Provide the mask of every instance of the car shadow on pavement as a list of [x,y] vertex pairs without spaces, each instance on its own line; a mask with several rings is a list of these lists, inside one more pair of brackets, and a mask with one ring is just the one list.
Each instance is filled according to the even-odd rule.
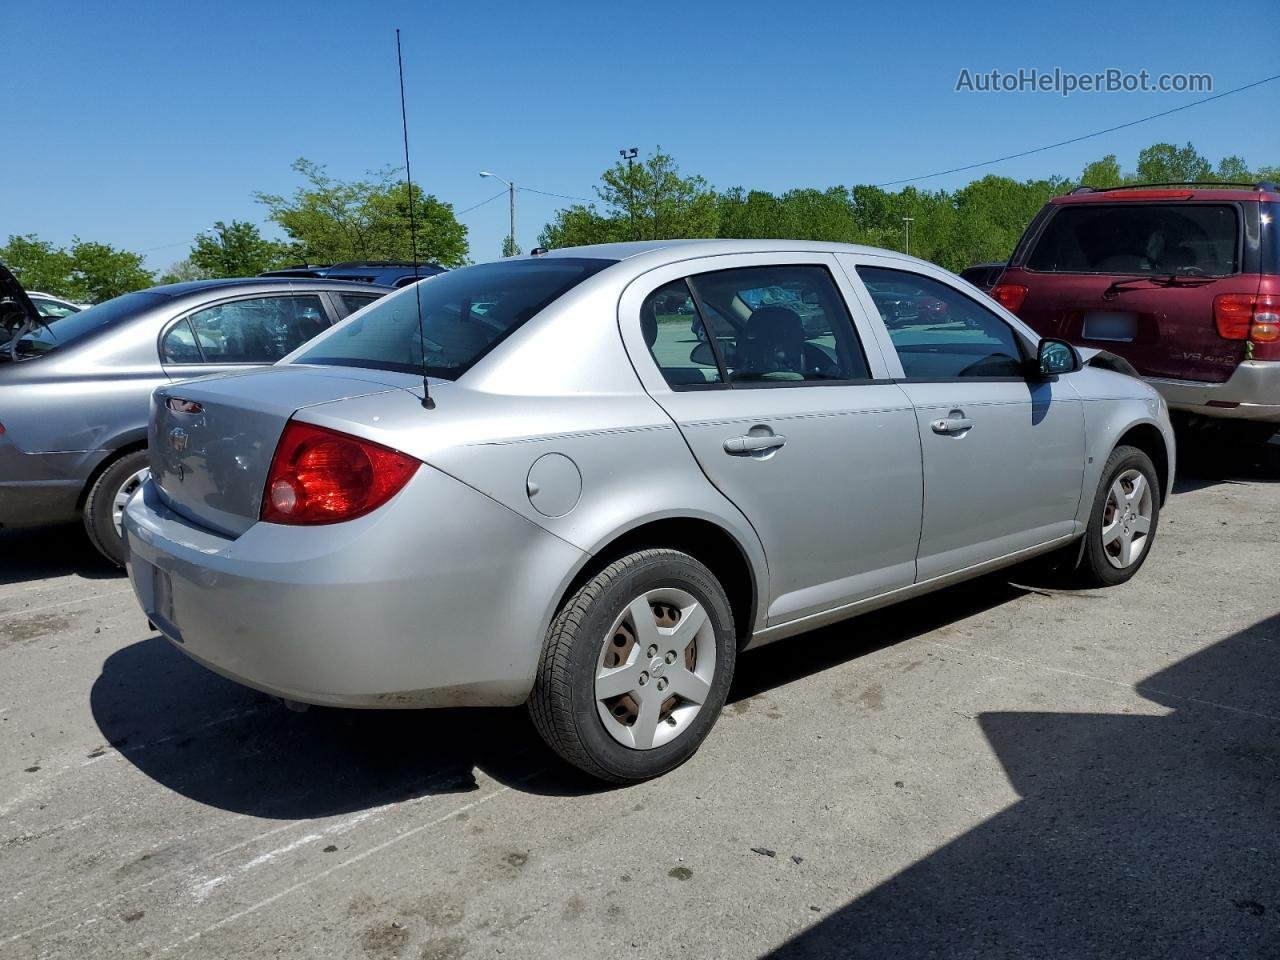
[[[1171,712],[1161,714],[993,712],[975,718],[1021,799],[820,921],[769,955],[777,959],[910,957],[983,958],[1255,958],[1280,956],[1280,843],[1280,689],[1275,665],[1280,654],[1280,615],[1272,616],[1152,676],[1135,686],[1138,693]],[[892,798],[910,819],[911,795]],[[957,798],[966,794],[962,781],[951,788]],[[814,903],[823,914],[833,905]]]
[[[301,714],[288,711],[280,702],[211,673],[157,636],[121,649],[107,658],[89,696],[93,716],[105,740],[152,780],[187,797],[216,808],[268,818],[297,819],[327,816],[427,795],[476,790],[475,770],[517,790],[550,795],[583,795],[611,788],[567,766],[540,741],[523,708],[377,711],[313,708]],[[857,620],[741,655],[731,702],[860,656],[1016,597],[1021,591],[994,577],[946,593],[944,603],[913,601]]]
[[30,582],[46,578],[73,575],[88,579],[119,578],[124,576],[124,571],[110,563],[92,547],[80,523],[46,527],[0,530],[0,585]]
[[1280,483],[1280,437],[1266,444],[1250,443],[1235,443],[1198,436],[1188,430],[1178,434],[1177,473],[1172,491],[1176,495],[1223,483],[1262,482]]

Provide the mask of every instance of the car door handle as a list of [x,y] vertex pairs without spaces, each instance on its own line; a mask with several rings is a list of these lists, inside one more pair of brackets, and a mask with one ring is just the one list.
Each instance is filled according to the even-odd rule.
[[931,426],[933,431],[938,434],[949,435],[964,433],[973,427],[974,423],[970,418],[954,417],[941,418],[932,422]]
[[786,437],[781,435],[747,435],[724,440],[723,447],[726,452],[732,454],[747,454],[777,449],[783,446],[786,442]]

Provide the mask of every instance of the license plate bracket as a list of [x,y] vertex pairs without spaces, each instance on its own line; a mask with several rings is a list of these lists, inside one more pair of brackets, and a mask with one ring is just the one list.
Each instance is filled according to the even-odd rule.
[[1133,342],[1137,328],[1137,315],[1131,312],[1109,311],[1086,311],[1083,318],[1082,337],[1087,340],[1122,342]]

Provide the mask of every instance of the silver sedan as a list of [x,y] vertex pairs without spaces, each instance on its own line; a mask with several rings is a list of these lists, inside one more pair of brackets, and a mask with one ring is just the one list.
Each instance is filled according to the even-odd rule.
[[1163,400],[1112,356],[1041,338],[970,285],[928,263],[878,249],[789,241],[669,241],[561,250],[474,266],[434,278],[365,308],[267,370],[162,387],[155,392],[150,430],[151,476],[125,510],[131,582],[148,617],[179,649],[222,675],[293,702],[372,708],[527,704],[538,730],[565,759],[598,777],[625,783],[661,774],[689,758],[723,707],[739,652],[1056,550],[1085,584],[1122,584],[1147,559],[1174,470],[1174,442]]

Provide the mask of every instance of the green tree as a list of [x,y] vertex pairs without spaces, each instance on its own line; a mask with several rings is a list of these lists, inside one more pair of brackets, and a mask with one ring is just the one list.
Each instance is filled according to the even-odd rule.
[[389,168],[372,175],[374,179],[345,182],[328,176],[324,166],[302,158],[291,166],[305,181],[292,196],[259,192],[253,196],[269,210],[269,219],[278,224],[290,239],[289,257],[305,262],[410,259],[413,249],[410,227],[410,205],[417,228],[417,254],[419,260],[430,260],[449,267],[464,265],[468,256],[467,229],[455,219],[452,206],[422,192],[416,184],[411,191]]
[[25,288],[51,293],[74,301],[95,303],[155,284],[155,276],[144,268],[142,255],[119,249],[111,245],[74,238],[70,249],[61,248],[30,234],[23,236],[10,236],[6,245],[0,249],[0,259],[10,267]]
[[216,221],[211,232],[202,232],[197,235],[188,258],[190,265],[206,277],[215,278],[255,276],[260,273],[283,265],[287,256],[287,250],[283,244],[264,239],[256,225],[248,222],[233,220],[229,225],[221,221]]
[[70,254],[74,264],[70,287],[71,299],[93,303],[97,303],[133,291],[155,285],[155,275],[144,267],[145,260],[142,255],[116,248],[111,245],[73,238]]
[[521,255],[522,251],[520,247],[515,241],[514,236],[508,235],[503,239],[501,256],[504,258]]
[[1115,154],[1109,154],[1101,159],[1086,165],[1080,176],[1080,184],[1099,188],[1117,186],[1123,184],[1124,179],[1119,162]]
[[185,258],[170,265],[160,276],[158,282],[162,284],[168,284],[198,280],[209,279],[210,275],[194,264],[190,258]]
[[1169,182],[1191,182],[1210,179],[1212,172],[1212,166],[1209,160],[1199,154],[1190,142],[1181,148],[1169,143],[1157,143],[1142,150],[1139,155],[1136,173],[1132,179],[1138,182],[1152,183]]
[[594,204],[577,204],[559,212],[555,220],[546,226],[539,239],[541,246],[558,247],[633,239],[661,239],[716,237],[717,205],[715,193],[701,176],[682,177],[675,159],[658,147],[645,161],[629,165],[620,160],[602,174],[601,185],[595,188],[602,210]]
[[6,244],[0,248],[0,261],[8,266],[25,289],[38,290],[64,297],[70,297],[72,275],[74,267],[70,254],[64,249],[56,247],[50,242],[41,240],[34,234],[20,235],[10,235]]

